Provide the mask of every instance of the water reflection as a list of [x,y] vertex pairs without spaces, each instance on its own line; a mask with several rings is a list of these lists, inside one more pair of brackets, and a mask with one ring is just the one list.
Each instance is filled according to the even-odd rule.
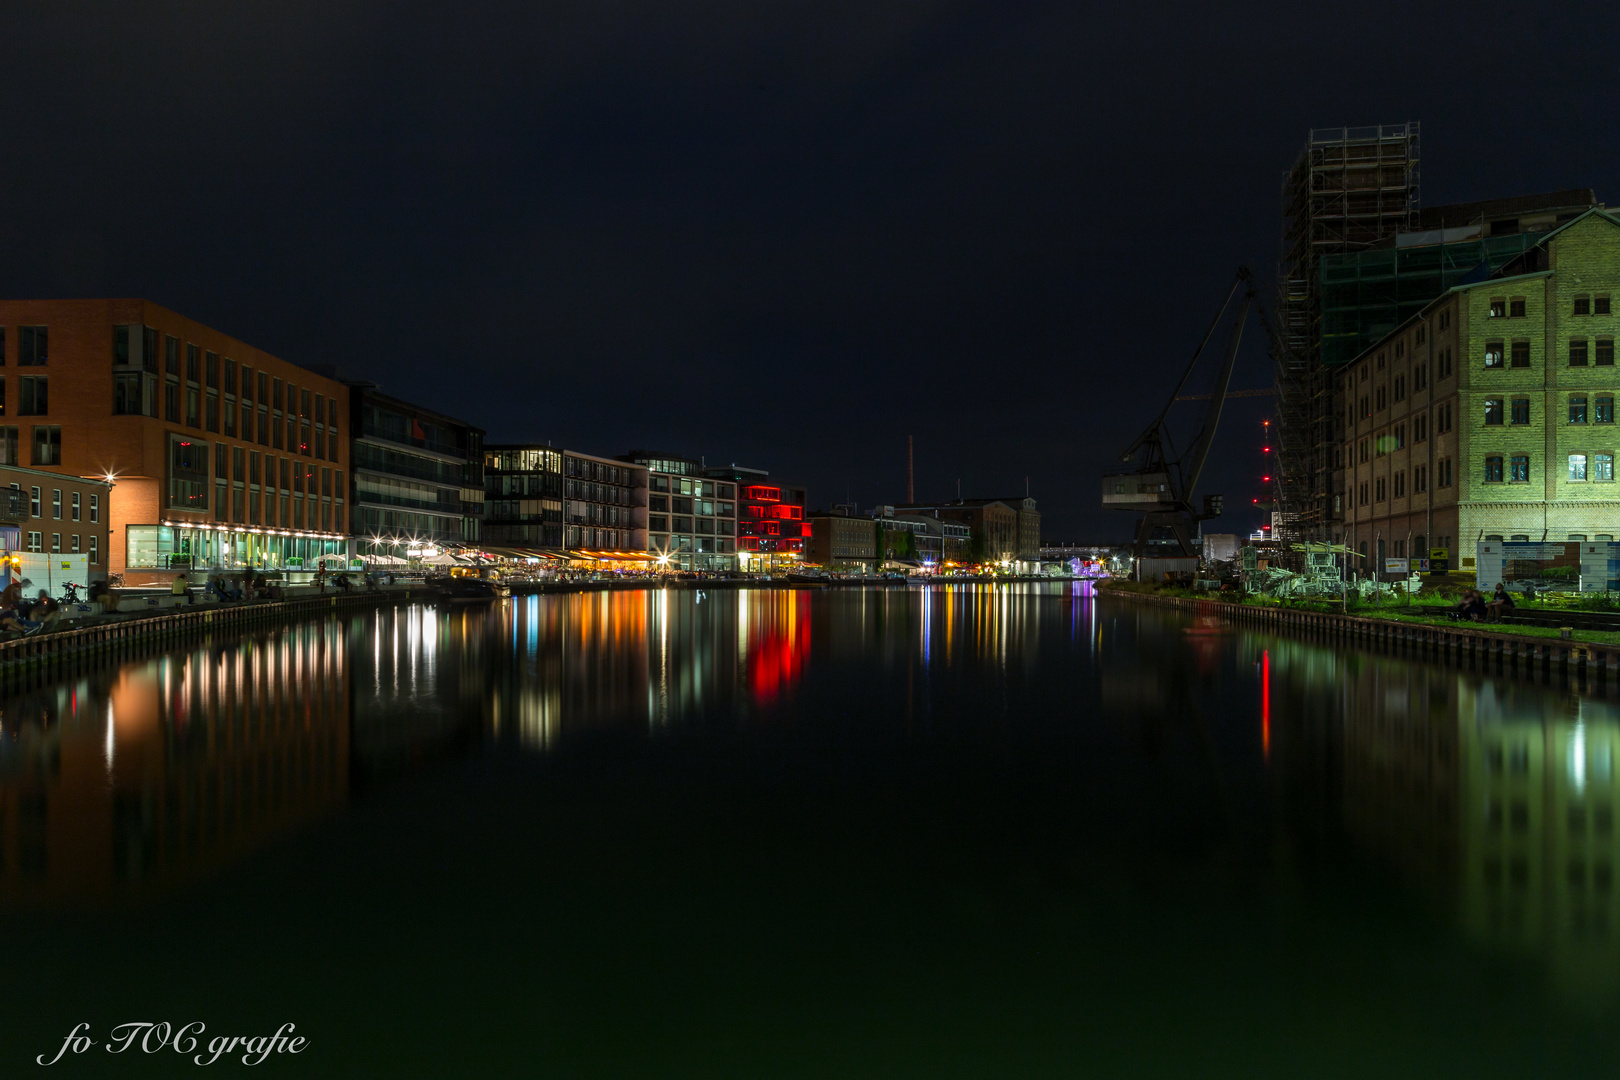
[[1406,887],[1484,948],[1543,963],[1571,994],[1608,999],[1620,992],[1620,901],[1614,882],[1620,710],[1612,703],[1446,668],[1232,629],[1095,597],[1082,585],[826,591],[630,591],[530,597],[487,608],[397,607],[178,652],[5,701],[0,712],[0,900],[15,904],[114,901],[170,890],[333,812],[357,792],[478,747],[531,761],[563,755],[580,739],[634,747],[710,727],[763,746],[819,737],[830,761],[883,777],[894,756],[941,762],[959,751],[964,802],[993,769],[1023,778],[1050,763],[1062,804],[1044,805],[1164,858],[1221,856],[1254,880],[1281,874],[1285,857],[1341,858],[1345,841],[1396,871]]
[[1390,865],[1470,935],[1493,949],[1540,958],[1572,995],[1611,998],[1620,992],[1620,899],[1613,878],[1620,851],[1613,815],[1620,796],[1614,761],[1620,746],[1620,710],[1614,703],[1387,657],[1347,654],[1299,641],[1271,639],[1262,644],[1290,699],[1290,723],[1278,736],[1285,754],[1282,781],[1292,797],[1291,823],[1307,828],[1337,801],[1338,819],[1355,842]]
[[349,737],[343,656],[318,624],[221,648],[200,648],[9,699],[0,713],[0,899],[12,902],[80,902],[152,892],[224,863],[342,802],[348,786]]

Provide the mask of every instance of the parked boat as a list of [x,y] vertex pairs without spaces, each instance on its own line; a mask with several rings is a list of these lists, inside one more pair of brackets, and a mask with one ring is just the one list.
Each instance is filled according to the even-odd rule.
[[509,597],[512,593],[508,586],[498,582],[468,577],[442,577],[429,579],[427,583],[438,592],[443,600],[453,604],[487,603]]

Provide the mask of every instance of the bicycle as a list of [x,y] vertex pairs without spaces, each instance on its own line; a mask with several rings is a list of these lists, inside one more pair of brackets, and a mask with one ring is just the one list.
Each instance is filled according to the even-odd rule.
[[58,603],[64,606],[71,605],[77,605],[83,602],[78,592],[80,585],[70,582],[62,582],[64,592]]

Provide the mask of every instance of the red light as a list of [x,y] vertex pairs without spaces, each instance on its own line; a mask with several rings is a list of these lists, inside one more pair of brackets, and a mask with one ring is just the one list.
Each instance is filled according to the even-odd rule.
[[1263,447],[1263,452],[1269,453],[1270,451],[1270,447]]
[[1265,481],[1270,481],[1272,477],[1268,476],[1264,476],[1263,479]]

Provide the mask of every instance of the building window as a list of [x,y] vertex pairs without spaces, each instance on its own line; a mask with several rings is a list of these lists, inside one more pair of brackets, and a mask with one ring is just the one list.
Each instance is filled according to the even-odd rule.
[[1393,395],[1394,400],[1398,402],[1404,400],[1405,396],[1405,376],[1397,376],[1394,381]]
[[1610,481],[1614,480],[1613,467],[1613,456],[1609,454],[1597,454],[1593,456],[1592,469],[1592,480],[1597,481]]
[[210,351],[205,353],[205,363],[206,383],[207,389],[219,390],[219,355]]
[[1612,395],[1598,395],[1595,400],[1595,411],[1594,422],[1599,423],[1612,423],[1614,419],[1614,399]]
[[1422,415],[1415,416],[1412,421],[1413,437],[1414,444],[1426,441],[1427,417]]
[[1587,481],[1587,457],[1583,454],[1570,454],[1568,458],[1568,480],[1573,481]]
[[1511,355],[1510,366],[1514,368],[1528,368],[1530,364],[1530,344],[1528,340],[1514,340],[1511,345]]
[[199,361],[200,353],[199,346],[187,342],[185,349],[186,353],[186,366],[185,377],[189,383],[200,383]]
[[187,388],[186,393],[186,425],[193,427],[200,427],[200,393],[195,389]]
[[1519,397],[1511,400],[1511,409],[1510,422],[1515,425],[1522,425],[1530,423],[1530,402],[1528,398]]
[[1488,368],[1502,367],[1504,363],[1504,346],[1502,341],[1491,341],[1486,343],[1484,357],[1484,365]]
[[1504,421],[1504,404],[1502,399],[1485,399],[1484,408],[1484,424],[1489,425],[1501,425]]
[[178,380],[172,378],[166,381],[165,390],[165,419],[170,422],[180,423],[180,388]]
[[1587,399],[1585,395],[1572,395],[1568,402],[1568,423],[1573,424],[1585,424],[1588,418],[1587,411]]
[[1488,483],[1503,481],[1503,457],[1494,455],[1485,457],[1484,481]]
[[1439,323],[1440,329],[1444,330],[1448,328],[1450,324],[1450,309],[1440,312]]
[[1424,493],[1427,489],[1427,479],[1426,466],[1417,466],[1413,468],[1413,493],[1416,494]]
[[1614,338],[1597,338],[1595,344],[1595,365],[1600,366],[1614,366]]
[[42,551],[42,534],[31,530],[28,534],[27,547],[28,551],[37,553]]
[[[1375,481],[1375,502],[1383,502],[1386,498],[1386,489],[1387,487],[1385,478],[1377,478]],[[775,532],[775,526],[769,526],[768,531]]]
[[1507,302],[1505,298],[1492,298],[1489,302],[1489,306],[1488,317],[1494,318],[1507,317]]
[[209,473],[209,451],[207,443],[175,434],[169,434],[169,507],[202,511],[207,509],[211,479]]
[[92,565],[99,565],[99,550],[98,537],[93,534],[88,537],[88,563]]
[[1524,298],[1520,297],[1515,297],[1510,300],[1510,304],[1509,311],[1510,317],[1520,318],[1526,316],[1526,303]]
[[37,486],[33,486],[30,490],[30,516],[37,518],[42,516],[42,497],[41,488]]
[[51,549],[51,553],[61,553],[61,534],[56,532],[52,532]]
[[1510,460],[1510,480],[1514,482],[1529,482],[1529,455],[1513,455]]
[[40,366],[48,363],[48,329],[44,326],[19,326],[18,331],[18,357],[17,362],[19,366]]
[[1593,298],[1593,309],[1595,314],[1604,315],[1610,314],[1610,297],[1607,295],[1600,295]]
[[70,538],[70,552],[76,554],[80,551],[80,534],[72,534]]
[[165,335],[165,370],[167,375],[178,377],[180,373],[180,344],[179,339],[169,335]]
[[142,387],[143,377],[139,372],[114,374],[114,392],[113,411],[114,415],[140,415],[142,411]]
[[1397,498],[1403,497],[1405,493],[1406,479],[1404,472],[1396,472],[1393,477],[1393,495]]
[[1414,390],[1420,390],[1426,387],[1426,364],[1416,364],[1413,369],[1413,386]]
[[99,522],[99,495],[93,492],[89,497],[89,522],[94,523]]
[[63,502],[61,489],[52,489],[52,518],[57,521],[62,519]]
[[72,521],[77,522],[81,521],[81,495],[77,492],[72,492],[70,499],[70,513]]
[[1452,461],[1448,458],[1438,462],[1437,469],[1438,477],[1437,475],[1438,487],[1445,488],[1451,486],[1452,478]]
[[19,415],[48,415],[48,378],[44,376],[25,376],[20,379]]
[[1584,316],[1590,314],[1590,298],[1586,296],[1579,296],[1574,298],[1572,314],[1578,316]]
[[1588,343],[1586,338],[1572,338],[1569,343],[1569,364],[1571,367],[1588,366]]
[[54,425],[35,425],[32,430],[33,440],[33,464],[56,466],[61,465],[61,427]]

